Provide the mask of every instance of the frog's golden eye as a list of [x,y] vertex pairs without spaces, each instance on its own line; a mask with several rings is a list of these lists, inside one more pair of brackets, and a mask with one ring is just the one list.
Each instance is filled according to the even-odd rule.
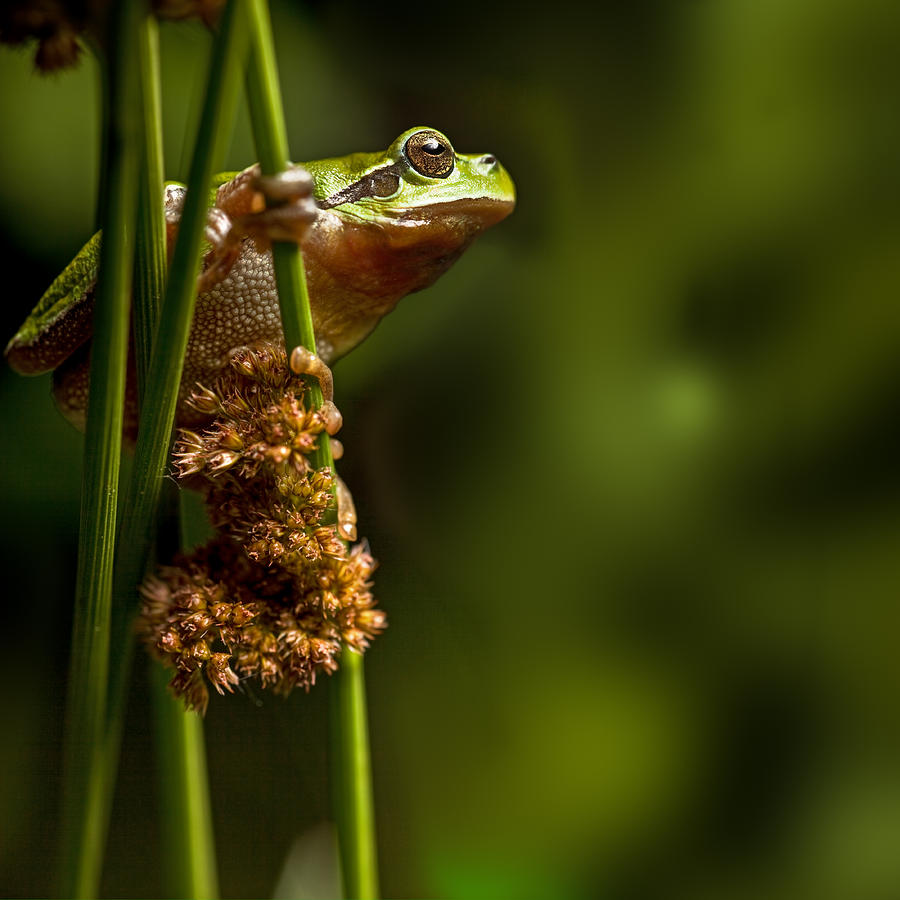
[[413,168],[420,174],[428,177],[445,178],[449,176],[453,170],[455,163],[455,154],[453,148],[443,136],[434,131],[424,130],[414,133],[407,141],[404,148],[406,156]]

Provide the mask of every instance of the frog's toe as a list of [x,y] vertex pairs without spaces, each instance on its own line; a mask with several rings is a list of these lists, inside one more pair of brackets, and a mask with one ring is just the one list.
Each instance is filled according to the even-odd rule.
[[245,237],[251,238],[259,252],[265,252],[273,241],[300,243],[319,214],[313,195],[314,181],[309,172],[301,166],[291,165],[282,172],[271,175],[262,175],[258,163],[239,173],[229,181],[219,187],[214,206],[224,214],[228,233],[226,238],[220,236],[213,246],[223,243],[239,243]]
[[265,211],[249,215],[238,220],[235,224],[241,235],[251,237],[260,252],[264,252],[272,242],[287,242],[300,243],[319,213],[314,200],[310,197],[300,197],[285,204],[267,208]]
[[323,396],[326,401],[332,401],[334,392],[333,377],[331,370],[322,360],[319,356],[302,346],[294,347],[291,353],[289,362],[291,370],[297,375],[310,375],[318,380],[322,390]]
[[314,185],[314,181],[310,173],[301,166],[292,164],[289,168],[274,175],[266,175],[258,174],[253,179],[254,186],[272,203],[284,203],[306,198],[312,198]]
[[336,475],[336,490],[338,531],[342,539],[346,541],[355,541],[357,537],[357,515],[352,495],[344,481]]
[[332,400],[325,400],[318,411],[324,422],[326,433],[330,436],[334,435],[341,429],[343,422],[342,415]]
[[208,212],[204,236],[211,248],[204,259],[204,266],[197,280],[197,294],[204,293],[225,279],[241,254],[241,238],[228,215],[221,209],[213,207]]
[[314,182],[309,172],[301,166],[291,165],[283,171],[272,175],[262,175],[258,164],[243,171],[230,182],[218,190],[217,205],[231,217],[233,230],[237,236],[252,238],[258,250],[263,253],[273,241],[300,243],[318,214],[318,210],[313,196]]

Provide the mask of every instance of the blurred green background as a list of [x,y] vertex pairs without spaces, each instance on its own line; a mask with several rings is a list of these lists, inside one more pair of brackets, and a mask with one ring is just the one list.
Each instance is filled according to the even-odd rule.
[[[341,467],[380,565],[375,588],[392,625],[366,656],[383,895],[462,898],[883,898],[900,896],[900,654],[897,650],[900,522],[900,6],[893,0],[729,0],[597,2],[589,12],[565,0],[543,10],[511,4],[398,8],[358,3],[275,4],[276,35],[293,153],[299,159],[381,148],[414,123],[442,128],[461,152],[495,152],[517,180],[520,206],[431,290],[408,298],[335,373],[347,455]],[[53,410],[48,378],[26,379],[1,371],[0,570],[4,573],[3,728],[0,756],[0,893],[38,897],[53,889],[62,715],[77,535],[81,438]],[[29,52],[0,51],[0,234],[4,334],[11,335],[54,276],[92,232],[97,174],[96,68],[92,60],[54,78],[33,76]],[[283,700],[260,693],[213,699],[206,722],[223,896],[272,896],[290,854],[301,858],[329,813],[326,745],[328,684]],[[161,892],[145,665],[138,666],[103,887],[108,896],[147,897]],[[209,38],[199,24],[164,25],[167,174],[184,177]],[[223,167],[243,167],[255,158],[244,113]]]

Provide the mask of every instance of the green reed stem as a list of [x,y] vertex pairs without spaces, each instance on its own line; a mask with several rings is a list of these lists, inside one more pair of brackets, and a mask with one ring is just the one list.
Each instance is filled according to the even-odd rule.
[[340,668],[334,677],[336,684],[336,698],[332,698],[332,765],[337,770],[333,790],[337,817],[342,876],[345,897],[374,900],[379,894],[374,804],[371,783],[371,771],[363,656],[345,646],[341,655]]
[[[268,7],[265,0],[248,0],[248,22],[251,46],[248,63],[246,86],[254,138],[262,173],[275,174],[284,170],[290,161],[286,127],[276,65]],[[298,246],[293,243],[274,243],[273,256],[286,349],[289,355],[294,347],[301,345],[315,352],[316,346],[302,256]],[[333,468],[330,441],[323,435],[313,456],[313,466]],[[320,406],[323,399],[318,381],[309,378],[312,406]]]
[[203,726],[202,718],[196,713],[186,711],[182,703],[174,698],[168,690],[170,670],[151,660],[151,674],[161,805],[161,828],[168,896],[190,898],[214,898],[218,896],[218,887]]
[[158,25],[153,14],[144,18],[140,32],[141,98],[143,117],[143,165],[141,171],[139,217],[138,221],[136,285],[133,312],[133,332],[139,390],[143,394],[152,356],[153,341],[158,323],[161,302],[165,286],[167,261],[166,252],[165,218],[163,204],[164,169],[161,84]]
[[[91,728],[89,741],[84,726],[70,741],[78,750],[79,771],[73,776],[76,789],[82,781],[88,783],[92,809],[79,820],[70,815],[63,823],[63,834],[75,848],[64,856],[63,896],[95,896],[106,832],[123,725],[127,683],[133,652],[132,626],[137,603],[137,587],[145,571],[169,448],[184,354],[192,316],[208,194],[215,159],[233,120],[247,43],[238,19],[240,0],[229,0],[215,42],[206,98],[197,141],[182,222],[145,387],[133,472],[124,509],[129,513],[119,534],[111,628],[108,597],[105,624],[90,628],[89,635],[117,649],[111,664],[93,665],[86,674],[72,673],[72,694],[79,698],[78,685],[90,681],[91,715],[101,723]],[[139,57],[138,14],[133,25],[134,40],[113,42],[118,58],[136,73],[127,112],[138,120],[136,131],[140,135],[137,71]],[[95,320],[94,347],[100,347],[100,359],[109,355],[110,341]],[[115,428],[105,430],[120,441],[122,425],[122,390],[112,410],[118,416]],[[112,141],[105,165],[112,185],[119,146]],[[122,327],[122,384],[124,388],[124,358],[127,336],[127,292],[122,293],[125,311]],[[104,253],[115,253],[117,229],[104,232]],[[103,550],[111,558],[113,525],[104,532]],[[80,647],[84,640],[76,633],[73,657],[76,663],[86,655]],[[80,809],[84,803],[77,794],[66,802],[66,809]],[[91,391],[91,405],[99,404],[105,390]],[[140,145],[137,141],[132,163],[136,169]],[[92,385],[105,384],[103,376],[95,380],[92,373]],[[118,106],[110,103],[110,120]],[[133,170],[130,184],[134,185],[138,174]],[[131,255],[125,272],[131,273]],[[85,716],[77,710],[76,722]],[[136,205],[137,189],[131,193]]]
[[[374,817],[362,657],[345,647],[338,674],[337,702],[332,733],[337,822],[345,896],[365,900],[379,896]],[[273,174],[283,170],[290,160],[268,8],[264,0],[249,0],[249,29],[251,45],[247,82],[247,92],[255,141],[263,174]],[[287,352],[299,344],[315,352],[316,346],[301,253],[297,245],[277,243],[272,247]],[[334,468],[329,441],[323,437],[314,459],[314,466]],[[322,397],[317,381],[309,379],[312,404],[321,405]]]
[[123,532],[122,583],[133,590],[141,580],[145,564],[142,551],[147,545],[167,463],[180,382],[196,296],[196,281],[201,262],[203,234],[207,216],[208,196],[215,160],[219,157],[234,116],[246,46],[244,31],[239,25],[240,0],[228,0],[214,47],[208,86],[188,181],[188,188],[148,374],[145,399],[141,411],[133,477],[128,496],[129,519]]
[[94,314],[94,332],[90,368],[91,391],[88,404],[79,547],[65,737],[60,886],[61,896],[85,898],[97,896],[106,834],[106,798],[112,782],[103,765],[103,738],[106,720],[116,512],[128,341],[129,295],[133,260],[141,127],[139,108],[138,32],[145,5],[139,0],[123,0],[111,9],[108,67],[105,72],[105,181],[101,205],[103,239]]
[[[168,895],[178,898],[215,898],[218,894],[217,876],[202,720],[196,713],[189,713],[167,690],[168,670],[153,663],[150,687],[153,701],[164,864]],[[153,340],[158,323],[161,299],[165,287],[166,243],[163,197],[164,177],[158,28],[155,18],[147,16],[141,31],[142,100],[144,113],[144,157],[138,237],[138,273],[133,322],[139,393],[143,397],[152,357]],[[157,553],[166,557],[178,546],[178,493],[174,485],[166,483],[166,502],[160,503]]]
[[[214,46],[207,92],[191,166],[187,193],[150,364],[140,418],[133,474],[125,503],[129,513],[120,537],[121,554],[117,561],[116,584],[117,607],[112,634],[127,643],[136,605],[137,589],[145,571],[156,512],[168,458],[183,362],[194,309],[196,278],[200,267],[203,233],[206,221],[208,193],[214,166],[234,116],[246,48],[245,33],[238,16],[242,0],[228,0]],[[131,660],[126,658],[111,672],[111,722],[119,717]]]

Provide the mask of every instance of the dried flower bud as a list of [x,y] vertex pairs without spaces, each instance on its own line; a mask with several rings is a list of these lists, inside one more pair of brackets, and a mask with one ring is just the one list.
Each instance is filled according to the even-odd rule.
[[212,653],[206,668],[206,674],[210,681],[219,693],[223,694],[225,690],[232,692],[234,686],[239,684],[239,678],[230,667],[230,655],[226,653]]
[[208,470],[211,474],[217,474],[224,471],[234,465],[241,458],[240,454],[225,450],[209,455],[206,466]]
[[202,385],[197,384],[187,400],[187,404],[198,412],[209,415],[217,414],[222,411],[220,400],[214,391]]

